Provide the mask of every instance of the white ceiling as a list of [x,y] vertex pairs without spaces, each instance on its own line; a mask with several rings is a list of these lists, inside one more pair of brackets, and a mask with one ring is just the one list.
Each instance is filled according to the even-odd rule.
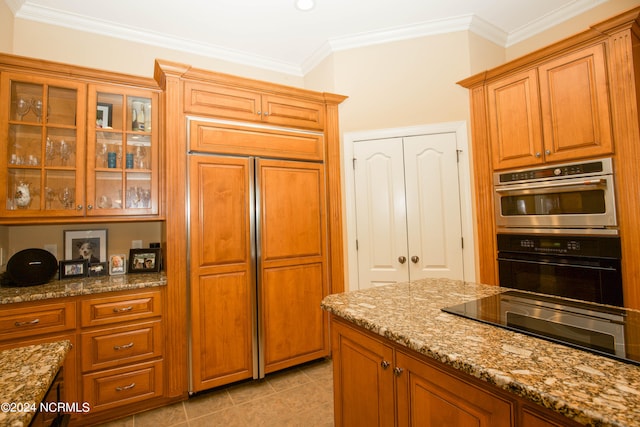
[[296,9],[292,0],[11,0],[4,0],[16,17],[117,37],[297,75],[302,75],[330,53],[349,48],[432,34],[471,30],[500,45],[507,47],[596,6],[611,0],[316,0],[316,8],[305,12]]

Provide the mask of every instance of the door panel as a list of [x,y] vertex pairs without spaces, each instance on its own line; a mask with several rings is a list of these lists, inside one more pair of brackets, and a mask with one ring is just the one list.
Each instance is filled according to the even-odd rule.
[[[356,160],[355,185],[359,277],[360,287],[367,287],[409,281],[407,258],[407,232],[403,151],[401,137],[381,140],[358,142],[354,144],[354,156]],[[405,261],[401,262],[399,257],[404,257]]]
[[190,283],[191,339],[192,367],[192,391],[199,391],[238,380],[252,377],[254,373],[254,359],[252,348],[255,326],[255,281],[253,277],[252,257],[251,198],[252,167],[249,159],[202,155],[193,155],[189,157],[190,177]]
[[[404,149],[408,234],[408,241],[410,265],[410,279],[415,280],[430,277],[445,277],[455,279],[463,279],[463,262],[461,242],[462,237],[455,133],[442,134],[424,135],[404,138]],[[418,261],[414,263],[414,256],[419,257]]]
[[329,351],[328,316],[320,307],[321,300],[328,294],[328,278],[326,254],[326,206],[324,184],[324,165],[316,163],[259,159],[256,163],[259,240],[258,288],[260,331],[260,341],[263,346],[262,357],[263,372],[267,373],[328,355]]
[[461,219],[460,191],[458,181],[457,148],[455,132],[358,142],[354,144],[355,170],[355,186],[359,282],[359,288],[431,277],[463,278],[462,228]]

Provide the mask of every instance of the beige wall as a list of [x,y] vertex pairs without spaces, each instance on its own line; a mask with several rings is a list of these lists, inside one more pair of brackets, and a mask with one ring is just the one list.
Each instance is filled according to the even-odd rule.
[[5,1],[0,1],[0,51],[8,52],[12,52],[13,36],[13,30],[14,26],[12,14]]

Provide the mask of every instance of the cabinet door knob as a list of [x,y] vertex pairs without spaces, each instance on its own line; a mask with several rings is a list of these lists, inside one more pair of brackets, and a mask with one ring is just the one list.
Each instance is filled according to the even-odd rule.
[[419,257],[414,255],[414,256],[411,257],[411,261],[414,263],[418,263],[420,259],[419,258]]
[[390,362],[389,362],[385,360],[381,361],[381,367],[386,370],[390,365]]
[[77,210],[79,211],[83,209],[83,205],[77,205]]
[[546,155],[550,155],[551,153],[552,152],[548,149],[544,151],[546,152],[545,153]]
[[397,260],[401,263],[399,264],[404,264],[406,261],[407,260],[405,256],[401,256],[397,258],[399,259]]
[[262,112],[261,111],[257,111],[256,115],[257,114],[258,115],[262,115]]
[[93,208],[93,205],[89,204],[88,206],[87,204],[87,209],[90,210],[94,209]]
[[395,376],[398,377],[403,373],[404,369],[400,367],[395,367],[393,371]]
[[541,157],[541,153],[540,152],[536,152],[535,155],[536,158],[540,158]]

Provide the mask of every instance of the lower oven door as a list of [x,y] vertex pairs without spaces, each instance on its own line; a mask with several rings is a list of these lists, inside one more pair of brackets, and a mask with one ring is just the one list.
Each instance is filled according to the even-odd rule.
[[619,259],[586,258],[578,257],[513,253],[499,253],[498,259],[500,286],[594,302],[619,306],[623,306],[622,283]]

